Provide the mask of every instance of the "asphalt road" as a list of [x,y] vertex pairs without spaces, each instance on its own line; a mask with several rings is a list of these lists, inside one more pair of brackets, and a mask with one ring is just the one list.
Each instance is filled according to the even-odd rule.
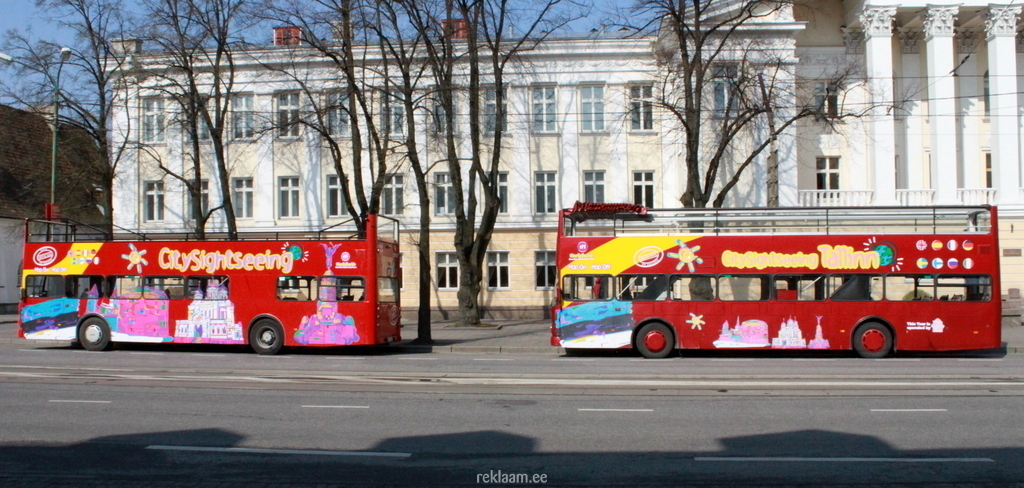
[[1023,486],[1024,476],[1024,356],[930,355],[871,361],[840,355],[705,355],[656,361],[615,354],[580,357],[532,356],[297,354],[266,358],[226,349],[198,352],[178,349],[132,348],[96,354],[64,348],[30,349],[4,345],[0,355],[0,487],[73,487],[468,486],[947,486]]

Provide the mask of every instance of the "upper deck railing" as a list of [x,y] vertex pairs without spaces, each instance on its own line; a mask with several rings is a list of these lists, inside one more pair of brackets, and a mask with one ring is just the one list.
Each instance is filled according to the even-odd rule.
[[[316,241],[339,240],[363,240],[354,221],[349,220],[320,230],[267,232],[263,231],[239,231],[236,239],[230,239],[226,232],[207,232],[202,240],[195,232],[178,232],[142,233],[120,228],[111,233],[97,227],[66,219],[52,220],[28,219],[26,223],[26,242],[100,242],[191,241]],[[398,220],[385,216],[376,216],[376,222],[378,239],[398,243]]]
[[615,204],[605,206],[603,212],[583,204],[563,212],[563,228],[566,235],[602,235],[623,236],[708,234],[713,235],[741,234],[778,235],[816,234],[821,235],[856,234],[986,234],[992,231],[992,206],[922,207],[858,207],[703,209],[645,209],[628,205],[616,210]]

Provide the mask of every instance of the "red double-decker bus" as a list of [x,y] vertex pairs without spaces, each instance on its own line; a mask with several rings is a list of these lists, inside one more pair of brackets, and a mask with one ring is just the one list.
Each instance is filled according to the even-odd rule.
[[899,351],[940,351],[994,348],[1001,346],[1001,312],[996,208],[987,206],[957,207],[727,209],[685,209],[655,210],[627,204],[578,203],[574,208],[562,211],[557,242],[558,296],[553,315],[551,344],[568,348],[634,348],[647,358],[661,358],[679,349],[786,349],[854,350],[863,357],[878,358]]
[[73,340],[88,350],[107,350],[114,342],[247,344],[259,354],[276,354],[285,346],[329,346],[386,344],[400,340],[400,261],[396,220],[370,215],[363,231],[342,224],[320,232],[241,234],[239,240],[222,240],[210,233],[201,242],[186,234],[108,234],[74,222],[26,220],[19,335],[30,340]]

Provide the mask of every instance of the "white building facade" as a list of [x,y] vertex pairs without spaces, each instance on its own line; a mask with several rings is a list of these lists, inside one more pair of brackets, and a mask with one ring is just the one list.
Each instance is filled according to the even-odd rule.
[[[751,26],[743,35],[769,39],[791,68],[792,97],[779,106],[824,105],[838,113],[864,111],[868,114],[838,122],[812,117],[800,120],[778,138],[776,157],[781,206],[879,206],[999,204],[1004,295],[1024,284],[1024,235],[1021,154],[1021,7],[980,2],[948,4],[811,1]],[[500,180],[503,204],[487,259],[482,305],[490,316],[540,317],[554,300],[554,256],[557,212],[578,200],[635,203],[657,208],[678,207],[686,178],[680,134],[670,114],[658,108],[657,36],[618,38],[596,37],[553,39],[526,54],[508,81],[508,116]],[[233,133],[227,148],[231,195],[240,231],[318,230],[347,220],[338,203],[338,179],[320,136],[312,130],[260,130],[258,120],[277,120],[308,105],[308,97],[329,97],[340,81],[328,63],[307,52],[298,78],[312,81],[322,94],[300,90],[293,77],[264,70],[264,64],[287,65],[303,47],[267,46],[238,59],[231,115]],[[186,175],[190,142],[174,119],[178,113],[160,89],[125,78],[123,110],[115,116],[115,136],[139,144],[120,168],[115,190],[115,225],[144,232],[191,230],[189,202],[181,184],[158,166]],[[451,251],[455,217],[444,200],[450,180],[445,165],[435,165],[430,174],[434,311],[443,318],[456,312],[457,262]],[[403,234],[403,311],[409,318],[418,306],[415,240],[419,225],[419,200],[411,168],[398,156],[390,165],[382,212],[400,221]],[[726,207],[764,207],[768,202],[769,151],[744,172],[726,200]],[[428,107],[416,114],[422,161],[435,162],[445,157],[433,140]],[[206,197],[214,207],[224,196],[212,165],[204,171]],[[821,89],[827,73],[851,65],[857,74],[840,87]],[[160,65],[160,55],[143,52],[133,54],[144,70]],[[207,230],[224,230],[224,219],[216,213]],[[396,127],[405,113],[386,112]]]

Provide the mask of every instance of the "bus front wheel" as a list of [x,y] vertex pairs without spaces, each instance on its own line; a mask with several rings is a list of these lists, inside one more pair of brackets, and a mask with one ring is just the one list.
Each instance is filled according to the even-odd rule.
[[893,336],[889,329],[883,325],[875,322],[868,322],[857,328],[853,336],[853,347],[857,354],[864,358],[876,359],[888,356],[893,351]]
[[284,334],[280,325],[273,321],[267,320],[262,320],[254,324],[250,330],[249,335],[250,344],[252,348],[257,354],[264,355],[272,355],[276,354],[282,349],[284,342]]
[[103,351],[109,349],[111,345],[111,332],[107,323],[103,320],[95,317],[91,317],[82,322],[79,326],[77,336],[79,344],[85,349],[89,351]]
[[674,337],[670,328],[664,324],[660,323],[652,323],[644,326],[637,332],[635,340],[635,347],[644,358],[658,359],[667,357],[674,349]]

